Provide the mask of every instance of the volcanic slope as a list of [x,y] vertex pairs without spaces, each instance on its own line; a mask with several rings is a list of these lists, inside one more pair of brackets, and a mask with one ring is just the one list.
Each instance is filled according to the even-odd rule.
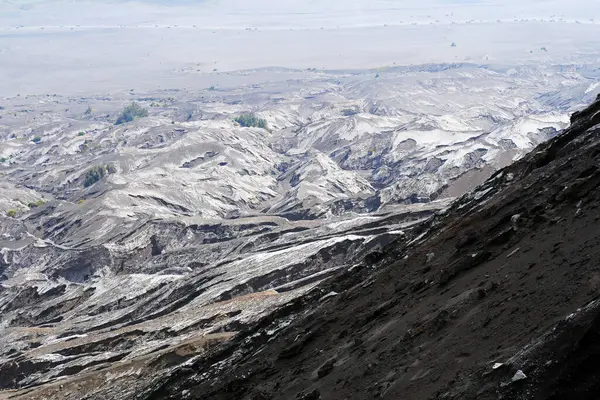
[[159,381],[140,397],[155,399],[368,399],[597,399],[600,392],[600,269],[600,190],[600,96],[590,107],[573,115],[570,127],[517,162],[501,170],[471,194],[465,195],[444,213],[431,218],[412,242],[405,245],[392,244],[368,266],[376,271],[361,278],[360,268],[343,272],[237,335],[234,339]]

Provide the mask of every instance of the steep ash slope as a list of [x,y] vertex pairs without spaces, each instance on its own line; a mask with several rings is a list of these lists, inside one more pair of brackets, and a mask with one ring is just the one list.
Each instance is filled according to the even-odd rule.
[[380,261],[370,260],[377,271],[364,280],[355,270],[344,272],[243,332],[233,340],[158,382],[139,397],[157,399],[195,398],[210,399],[364,399],[368,398],[405,399],[596,399],[600,390],[599,342],[600,332],[600,227],[599,221],[600,187],[600,96],[589,108],[572,116],[572,125],[559,136],[540,146],[520,161],[500,171],[470,195],[466,195],[443,214],[430,220],[419,240],[409,245],[390,245]]

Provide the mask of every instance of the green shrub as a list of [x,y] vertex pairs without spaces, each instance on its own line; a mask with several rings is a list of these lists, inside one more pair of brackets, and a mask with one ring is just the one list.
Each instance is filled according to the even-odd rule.
[[240,126],[245,127],[254,127],[266,129],[266,121],[263,119],[258,118],[254,115],[250,114],[244,114],[234,119],[234,121],[238,123]]
[[7,216],[13,218],[16,216],[16,211],[13,209],[12,209],[7,212]]
[[119,125],[125,123],[130,122],[137,118],[142,118],[148,116],[148,111],[137,103],[133,101],[133,103],[123,109],[116,122],[115,121],[115,125]]
[[108,174],[113,174],[117,172],[117,171],[116,167],[112,164],[109,164],[105,166],[105,168]]
[[3,163],[4,163],[8,160],[6,158],[2,157],[0,157],[0,164]]
[[96,166],[94,167],[93,167],[86,173],[84,181],[84,187],[88,187],[91,186],[100,180],[105,176],[106,171],[104,166]]
[[117,172],[116,168],[113,164],[104,165],[96,166],[92,167],[86,174],[84,180],[84,187],[86,188],[94,184],[99,181],[105,176],[109,174],[113,174]]
[[78,131],[78,136],[84,136],[85,134],[85,132],[81,131],[79,133]]
[[32,141],[37,144],[41,142],[41,137],[39,136],[37,136],[33,138]]
[[35,208],[41,206],[45,204],[44,200],[40,200],[42,199],[39,200],[35,202],[32,202],[28,203],[28,207],[31,208]]
[[117,172],[117,168],[112,164],[105,165],[97,165],[93,167],[85,174],[85,178],[83,182],[83,187],[89,187],[103,178],[107,175],[113,174]]

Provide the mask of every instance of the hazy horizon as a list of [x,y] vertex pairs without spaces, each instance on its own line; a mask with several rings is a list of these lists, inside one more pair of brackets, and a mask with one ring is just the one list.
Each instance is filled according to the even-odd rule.
[[552,19],[577,20],[583,24],[600,15],[599,7],[595,6],[588,0],[563,1],[549,0],[531,0],[524,2],[509,0],[500,1],[478,0],[394,0],[354,1],[330,0],[326,2],[281,0],[276,2],[271,0],[178,0],[174,1],[154,0],[73,1],[63,0],[27,0],[23,1],[4,1],[0,7],[7,9],[0,14],[0,27],[30,26],[35,25],[45,26],[78,25],[103,26],[173,24],[195,25],[199,28],[244,28],[249,27],[272,28],[291,28],[346,27],[388,25],[412,23],[447,23],[483,20]]
[[3,76],[0,80],[0,90],[6,96],[22,93],[80,93],[124,90],[132,86],[149,89],[183,87],[200,87],[210,80],[210,76],[225,72],[268,67],[334,69],[365,69],[404,65],[451,62],[468,62],[489,64],[564,63],[597,63],[600,46],[600,28],[595,19],[600,10],[585,0],[566,2],[547,0],[521,2],[476,0],[448,1],[441,0],[405,1],[383,0],[346,2],[341,0],[296,2],[291,0],[274,1],[266,0],[181,0],[167,2],[159,0],[99,1],[36,0],[0,2],[0,60]]

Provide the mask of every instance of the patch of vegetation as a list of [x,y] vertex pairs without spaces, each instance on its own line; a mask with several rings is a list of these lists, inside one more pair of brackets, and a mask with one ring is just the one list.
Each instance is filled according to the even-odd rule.
[[41,199],[35,202],[32,202],[28,203],[28,207],[30,208],[34,208],[39,207],[45,204],[45,201]]
[[0,157],[0,164],[3,163],[4,163],[8,160],[6,158],[2,157]]
[[86,173],[84,183],[84,187],[88,187],[91,186],[100,180],[105,176],[106,172],[105,167],[103,166],[95,166]]
[[78,131],[78,136],[84,136],[85,134],[85,132],[81,131],[79,133]]
[[137,118],[142,118],[148,116],[148,111],[137,103],[133,101],[133,103],[123,109],[116,122],[115,121],[115,125],[119,125],[125,123],[130,122]]
[[214,85],[212,85],[207,89],[210,91],[216,91],[216,89]]
[[113,174],[117,172],[117,171],[116,167],[112,164],[107,164],[105,167],[108,174]]
[[7,212],[7,216],[13,218],[15,217],[17,213],[16,210],[12,209]]
[[116,167],[111,164],[107,165],[102,165],[93,167],[86,173],[84,181],[84,187],[86,188],[92,186],[106,176],[106,175],[116,173]]
[[266,129],[266,121],[263,119],[257,118],[255,115],[251,114],[244,114],[234,119],[234,121],[238,123],[240,126],[245,127],[254,127]]
[[39,136],[37,136],[33,138],[32,141],[33,142],[37,144],[39,144],[41,141],[41,137]]

